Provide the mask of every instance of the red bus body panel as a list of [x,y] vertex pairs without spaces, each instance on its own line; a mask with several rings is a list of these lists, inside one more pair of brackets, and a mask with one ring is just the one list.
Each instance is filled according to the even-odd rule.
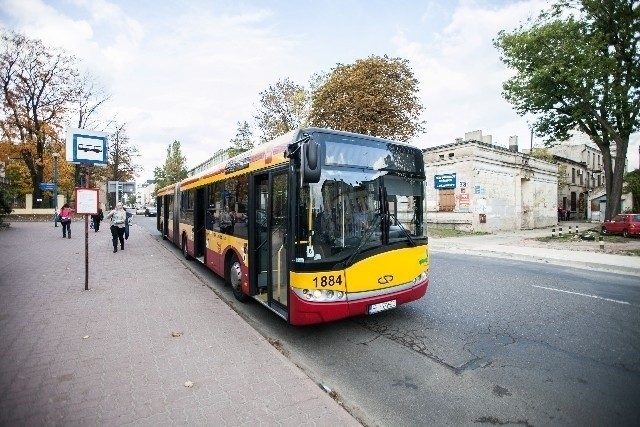
[[336,303],[316,303],[307,301],[300,299],[293,291],[289,291],[290,299],[289,322],[293,325],[304,325],[315,324],[333,321],[353,316],[364,315],[368,315],[368,308],[370,305],[395,299],[398,305],[406,303],[422,298],[426,293],[429,283],[429,278],[423,282],[417,284],[412,288],[397,292],[374,297],[351,301]]

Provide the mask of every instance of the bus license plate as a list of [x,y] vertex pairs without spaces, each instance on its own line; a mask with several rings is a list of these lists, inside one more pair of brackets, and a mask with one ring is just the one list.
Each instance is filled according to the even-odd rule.
[[370,314],[374,314],[383,311],[391,309],[396,307],[396,300],[390,300],[392,301],[388,301],[371,305],[368,310],[369,315]]

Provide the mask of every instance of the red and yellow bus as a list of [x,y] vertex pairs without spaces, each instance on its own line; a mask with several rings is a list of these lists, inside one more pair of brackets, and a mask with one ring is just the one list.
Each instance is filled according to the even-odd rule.
[[195,259],[226,280],[238,300],[244,301],[252,297],[293,325],[302,325],[326,322],[353,316],[374,314],[420,298],[425,295],[429,282],[429,253],[426,233],[424,160],[421,150],[410,145],[363,135],[318,128],[310,128],[293,131],[157,192],[158,228],[164,238],[179,246],[187,259]]

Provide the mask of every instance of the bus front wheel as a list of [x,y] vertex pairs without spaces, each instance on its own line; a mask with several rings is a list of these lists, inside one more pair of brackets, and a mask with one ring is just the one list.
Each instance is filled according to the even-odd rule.
[[242,292],[242,276],[241,265],[236,255],[234,253],[229,261],[228,265],[227,274],[227,283],[231,286],[234,296],[237,300],[241,302],[245,302],[248,300],[248,296]]

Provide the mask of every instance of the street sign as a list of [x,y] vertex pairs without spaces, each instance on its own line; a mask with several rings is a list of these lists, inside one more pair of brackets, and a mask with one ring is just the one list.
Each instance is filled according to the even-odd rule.
[[107,134],[102,132],[89,131],[84,129],[79,129],[67,128],[66,149],[66,158],[67,162],[92,165],[103,165],[107,163]]
[[55,183],[46,182],[42,182],[39,184],[39,188],[44,191],[51,191],[55,190],[56,186]]
[[434,189],[456,189],[456,173],[451,173],[449,174],[442,174],[434,176]]
[[136,193],[136,184],[134,181],[130,182],[112,181],[108,181],[107,186],[107,192],[112,193],[116,192],[116,188],[119,193]]

